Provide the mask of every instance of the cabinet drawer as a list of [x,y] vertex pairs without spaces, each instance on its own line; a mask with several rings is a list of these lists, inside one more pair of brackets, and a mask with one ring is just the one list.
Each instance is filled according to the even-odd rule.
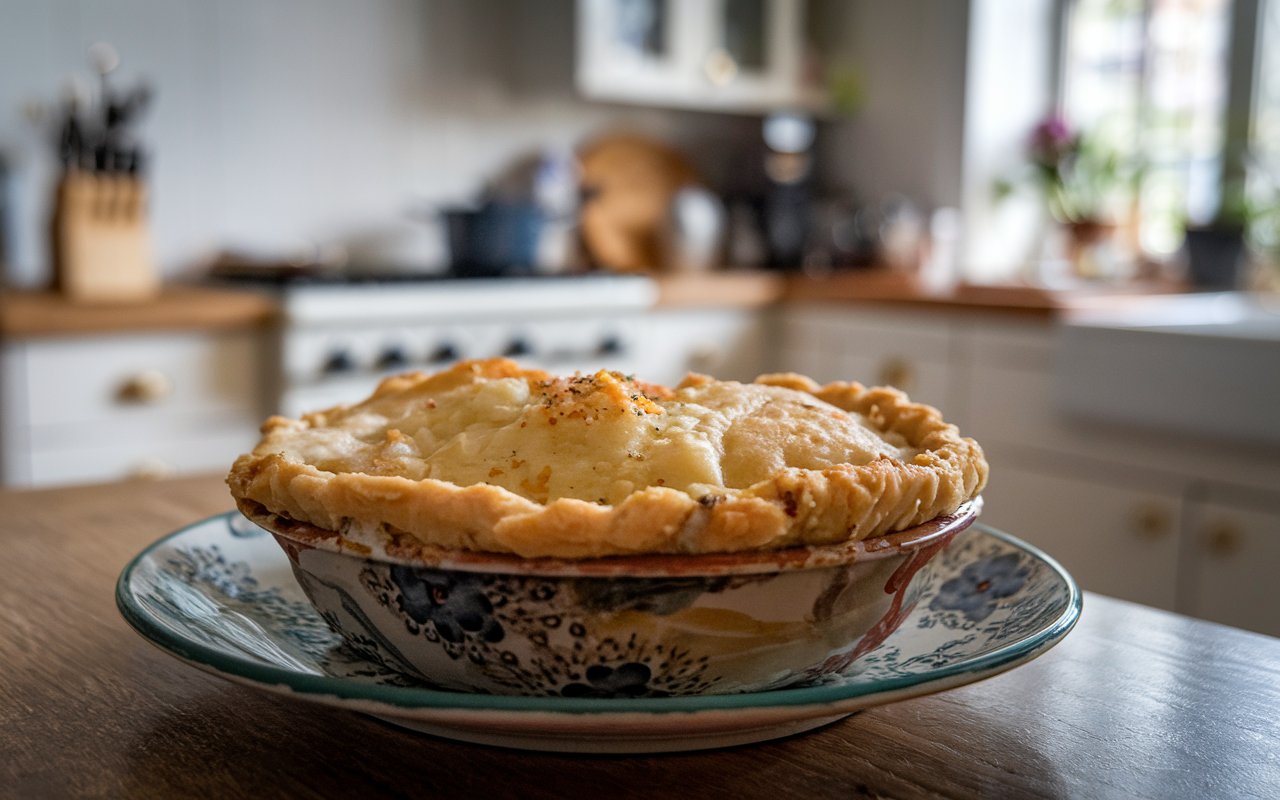
[[100,482],[201,472],[225,472],[238,455],[251,449],[257,440],[257,431],[252,427],[233,426],[205,429],[198,434],[176,437],[159,435],[149,439],[135,439],[109,444],[92,443],[71,447],[50,447],[33,449],[30,454],[29,485],[40,486]]
[[788,311],[783,322],[782,348],[791,361],[785,368],[807,374],[819,382],[857,381],[867,385],[891,385],[906,391],[913,400],[941,407],[953,421],[960,412],[950,390],[953,383],[952,364],[956,342],[952,323],[909,312],[888,313],[854,308],[838,311],[809,309]]
[[1248,508],[1222,501],[1202,500],[1191,503],[1187,524],[1187,544],[1186,591],[1180,595],[1181,611],[1199,617],[1280,637],[1280,591],[1275,582],[1276,567],[1280,564],[1280,508]]
[[636,372],[643,379],[674,386],[690,372],[704,373],[723,380],[751,381],[766,370],[770,360],[766,321],[753,312],[734,309],[698,309],[693,311],[675,310],[656,311],[646,316],[640,334],[645,345]]
[[1124,483],[1081,480],[993,454],[990,484],[985,491],[982,521],[1033,543],[1061,562],[1085,589],[1174,611],[1177,589],[1181,496],[1176,492],[1156,491]]
[[94,340],[38,340],[24,344],[27,423],[33,427],[100,423],[106,428],[114,424],[151,420],[175,413],[190,416],[216,415],[256,409],[261,376],[255,336],[250,331],[217,335],[183,334],[107,337]]

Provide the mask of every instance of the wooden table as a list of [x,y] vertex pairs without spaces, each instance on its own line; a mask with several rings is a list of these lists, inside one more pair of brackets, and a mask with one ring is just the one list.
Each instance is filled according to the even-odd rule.
[[1280,797],[1280,641],[1089,594],[1080,624],[1063,643],[1033,663],[976,685],[864,712],[813,732],[770,743],[693,754],[617,757],[549,755],[462,744],[415,734],[355,713],[300,702],[224,682],[175,661],[129,630],[113,603],[114,581],[128,559],[148,543],[183,524],[231,507],[217,477],[0,495],[0,797],[442,797],[501,798],[614,797],[681,798],[798,797]]

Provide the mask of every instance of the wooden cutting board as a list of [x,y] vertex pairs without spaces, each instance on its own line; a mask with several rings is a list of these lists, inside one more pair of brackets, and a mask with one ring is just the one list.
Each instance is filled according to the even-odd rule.
[[662,142],[636,134],[619,134],[598,138],[579,153],[584,200],[580,218],[583,241],[593,264],[613,271],[626,272],[656,271],[661,265],[663,231],[673,196],[682,186],[702,184],[697,172],[680,153]]

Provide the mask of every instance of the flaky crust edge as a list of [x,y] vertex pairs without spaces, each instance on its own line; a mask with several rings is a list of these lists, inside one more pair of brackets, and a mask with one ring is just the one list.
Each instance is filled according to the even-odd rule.
[[822,470],[789,469],[749,487],[697,498],[671,488],[649,487],[612,506],[563,497],[543,505],[491,484],[461,486],[445,481],[324,471],[283,457],[272,445],[272,432],[302,423],[273,416],[263,427],[264,436],[254,451],[236,460],[226,481],[241,507],[260,506],[273,513],[335,532],[348,532],[354,520],[447,549],[513,553],[526,557],[586,558],[647,553],[705,553],[771,549],[863,539],[909,528],[951,512],[983,490],[989,469],[979,444],[963,436],[931,406],[911,402],[896,389],[839,382],[822,386],[794,372],[762,375],[755,382],[803,391],[842,409],[859,413],[881,431],[898,433],[918,454],[908,462],[883,457],[864,465],[845,464]]

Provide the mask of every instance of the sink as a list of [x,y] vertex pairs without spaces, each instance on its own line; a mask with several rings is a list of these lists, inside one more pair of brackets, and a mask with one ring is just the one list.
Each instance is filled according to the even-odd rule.
[[1124,303],[1085,308],[1068,315],[1061,330],[1057,359],[1057,401],[1061,411],[1074,417],[1229,440],[1280,445],[1280,300],[1241,293],[1215,293],[1144,298]]
[[1067,320],[1072,325],[1187,334],[1280,341],[1280,298],[1236,292],[1193,294],[1130,299],[1119,305],[1086,307],[1076,311]]

